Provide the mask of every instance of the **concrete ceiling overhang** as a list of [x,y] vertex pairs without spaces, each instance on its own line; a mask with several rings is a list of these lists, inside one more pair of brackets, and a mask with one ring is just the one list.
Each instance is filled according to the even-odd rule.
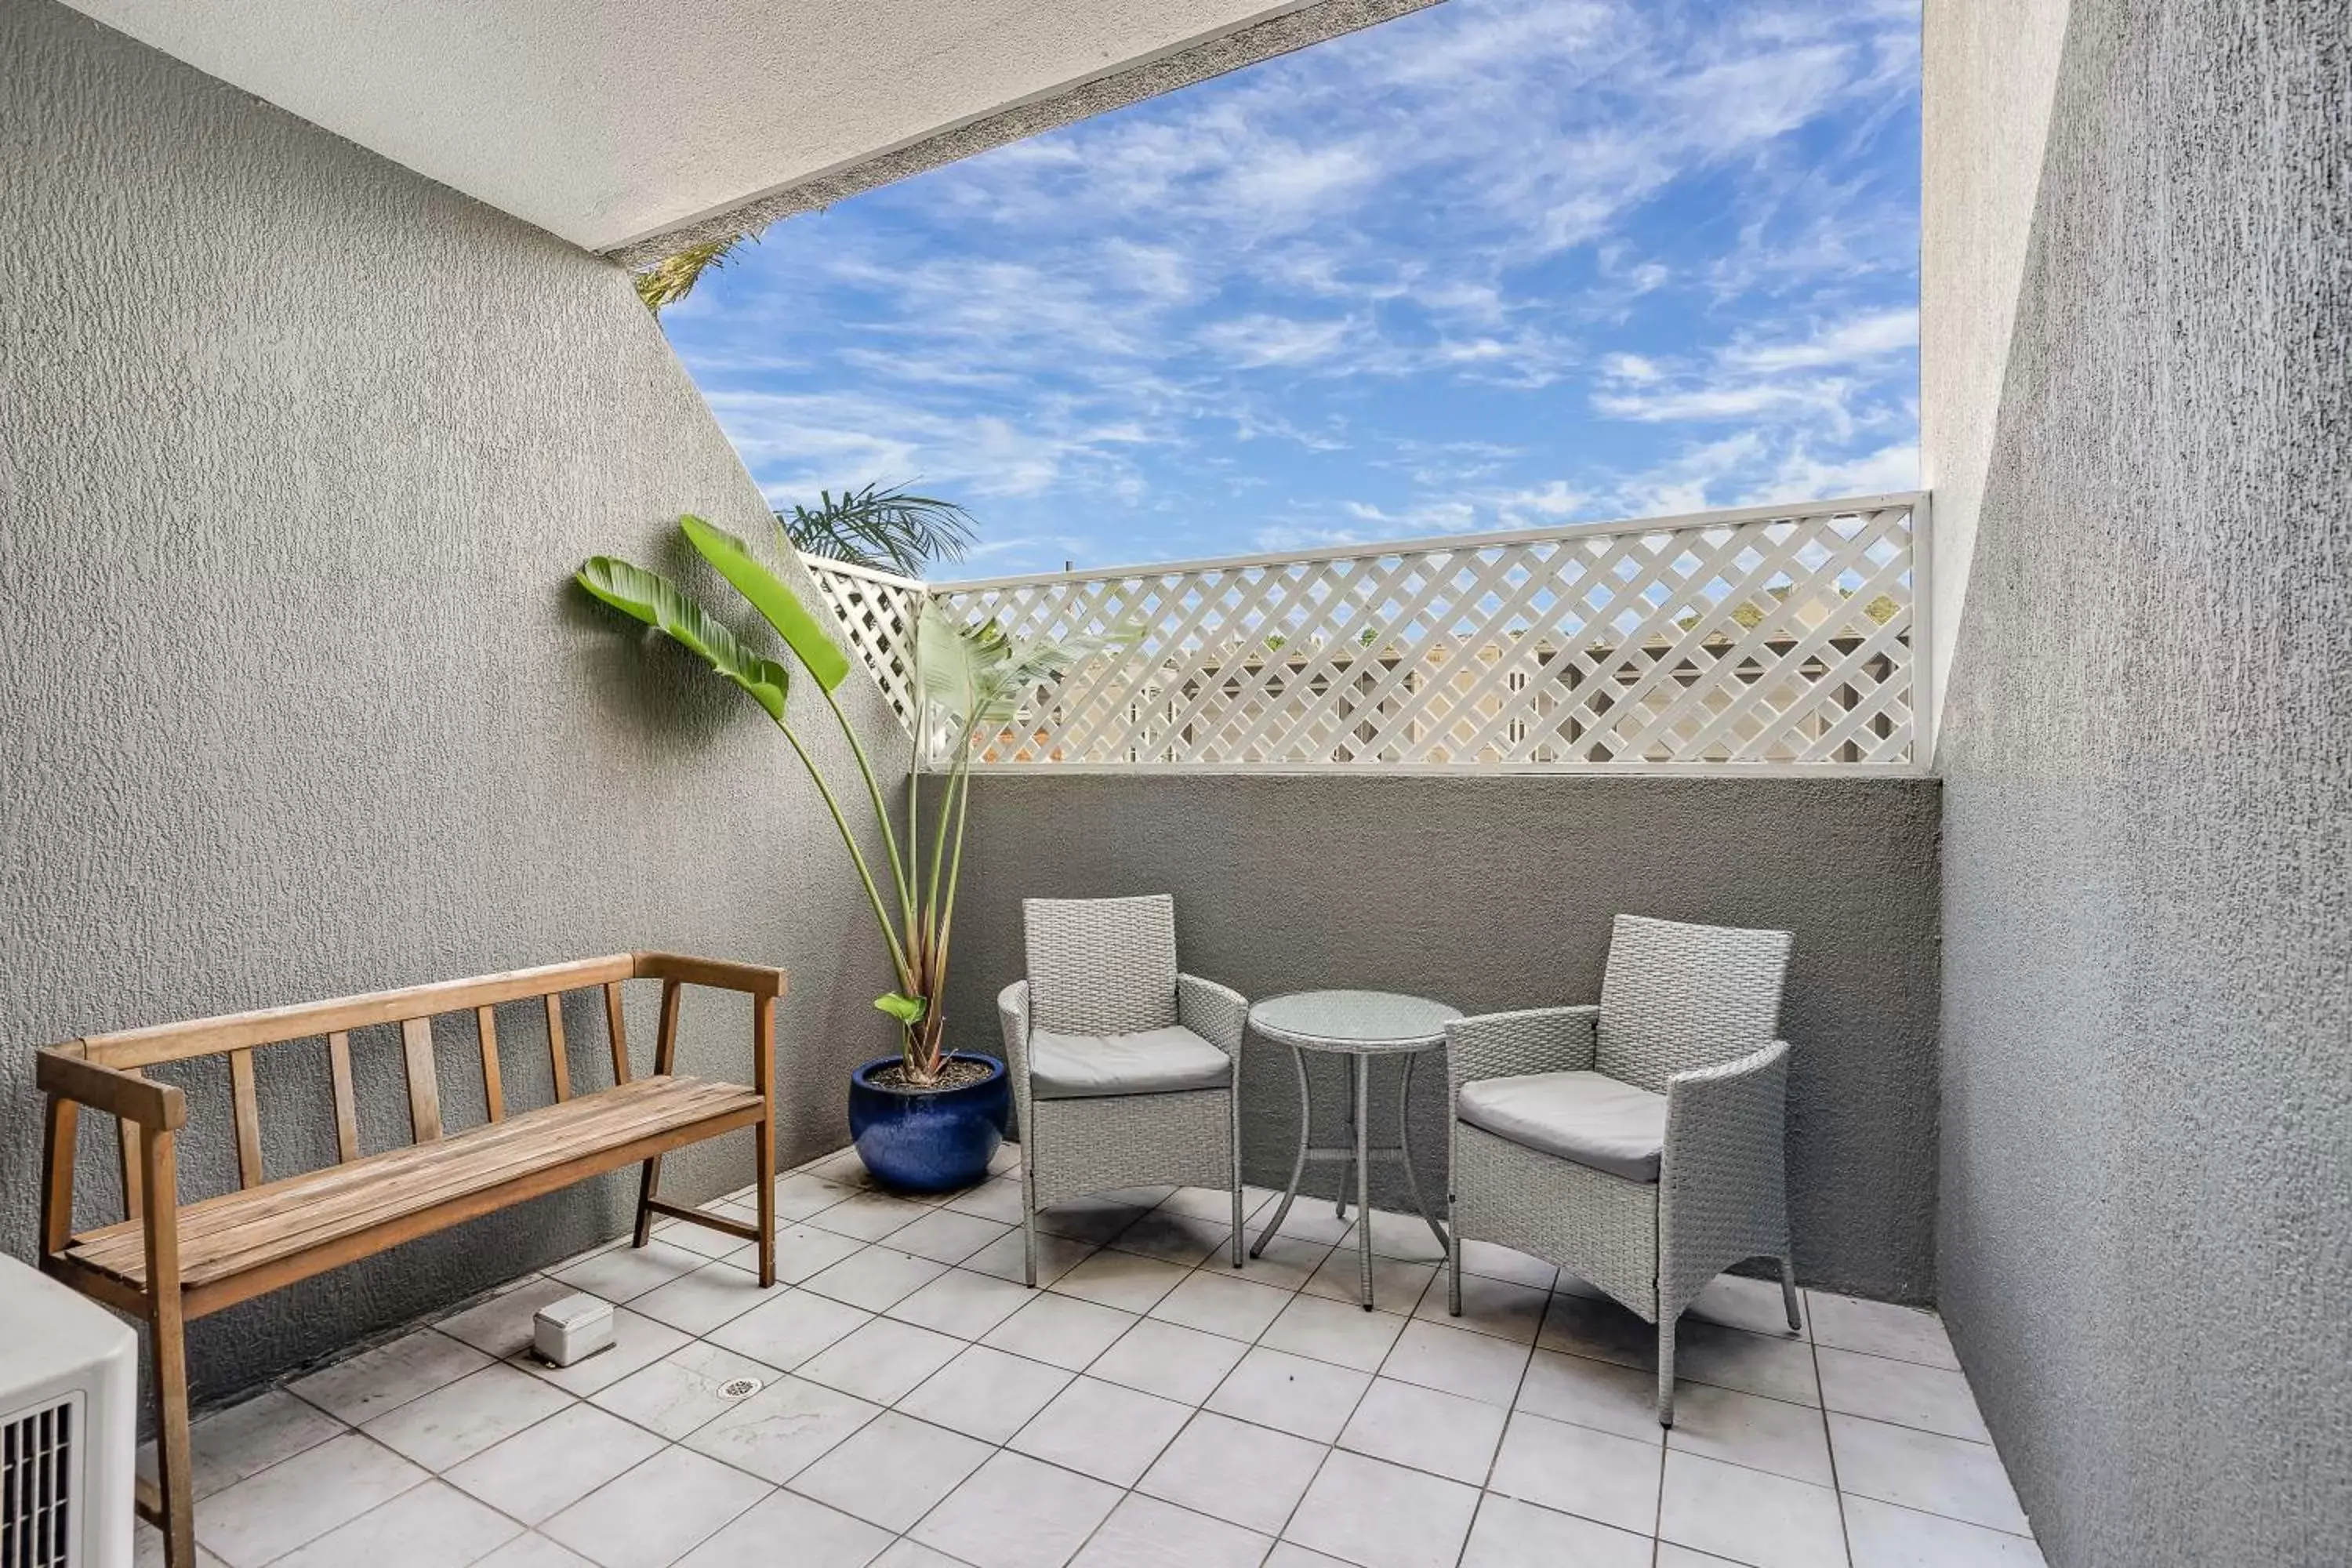
[[591,249],[638,265],[698,240],[741,231],[967,155],[1423,7],[1428,0],[67,0],[82,13],[423,174]]

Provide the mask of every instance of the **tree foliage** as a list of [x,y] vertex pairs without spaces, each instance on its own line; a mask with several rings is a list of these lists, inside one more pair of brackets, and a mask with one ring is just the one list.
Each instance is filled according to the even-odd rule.
[[706,272],[722,268],[738,247],[756,239],[755,236],[739,235],[688,247],[634,274],[635,286],[641,302],[657,315],[661,310],[688,297]]
[[859,489],[821,490],[814,508],[796,503],[773,514],[787,541],[800,552],[908,576],[920,576],[929,563],[962,560],[974,540],[972,519],[958,503],[908,492],[906,489],[870,483]]

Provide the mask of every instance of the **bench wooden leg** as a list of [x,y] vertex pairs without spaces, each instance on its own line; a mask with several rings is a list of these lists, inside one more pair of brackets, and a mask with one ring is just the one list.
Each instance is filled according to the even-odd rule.
[[157,1407],[158,1496],[167,1568],[196,1568],[191,1474],[190,1425],[176,1227],[176,1173],[173,1135],[166,1131],[151,1131],[139,1140],[146,1199],[144,1234],[151,1344]]
[[772,1113],[754,1123],[759,1240],[758,1245],[759,1277],[761,1289],[772,1287],[775,1282],[775,1220],[774,1135]]
[[762,1099],[762,1115],[754,1125],[759,1247],[759,1279],[761,1289],[772,1288],[775,1281],[775,1193],[774,996],[759,996],[753,1000],[752,1046],[754,1087]]
[[634,1232],[634,1247],[644,1247],[649,1242],[654,1213],[651,1205],[658,1192],[658,1183],[662,1159],[657,1155],[645,1161],[642,1170],[639,1196]]

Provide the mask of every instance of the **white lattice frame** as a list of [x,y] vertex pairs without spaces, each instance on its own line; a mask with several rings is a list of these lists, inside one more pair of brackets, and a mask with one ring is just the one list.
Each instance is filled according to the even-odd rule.
[[[981,767],[1098,769],[1674,772],[1918,771],[1925,763],[1913,710],[1927,688],[1927,497],[1915,492],[1639,521],[934,586],[830,563],[809,563],[838,612],[859,616],[848,640],[907,713],[905,645],[923,594],[968,623],[994,618],[1013,637],[1055,636],[1140,622],[1147,635],[1135,649],[1084,668],[1032,705],[1033,718],[982,741]],[[1882,596],[1895,606],[1884,622],[1864,613]],[[1767,591],[1785,574],[1785,598]]]
[[913,681],[912,652],[919,612],[931,590],[918,580],[824,557],[803,554],[802,558],[827,607],[832,610],[850,649],[871,672],[903,721],[912,723],[916,704]]

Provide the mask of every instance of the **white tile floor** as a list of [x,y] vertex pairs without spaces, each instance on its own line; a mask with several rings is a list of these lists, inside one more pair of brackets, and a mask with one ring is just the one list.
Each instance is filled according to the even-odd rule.
[[[1352,1237],[1326,1204],[1301,1202],[1264,1257],[1236,1274],[1224,1264],[1223,1194],[1144,1189],[1069,1205],[1047,1216],[1046,1290],[1024,1289],[1012,1150],[989,1184],[947,1200],[915,1202],[872,1190],[852,1153],[781,1177],[780,1285],[759,1290],[748,1245],[670,1222],[642,1252],[616,1245],[528,1279],[437,1323],[201,1421],[195,1428],[197,1534],[207,1563],[239,1568],[381,1564],[387,1568],[719,1568],[788,1563],[798,1568],[1496,1568],[1518,1564],[1600,1568],[2013,1568],[2042,1563],[1940,1325],[1931,1314],[1813,1292],[1806,1333],[1788,1333],[1775,1286],[1722,1279],[1682,1324],[1677,1426],[1663,1435],[1653,1418],[1648,1328],[1536,1259],[1473,1244],[1463,1319],[1449,1318],[1433,1239],[1416,1220],[1374,1215],[1379,1311],[1356,1307]],[[573,1289],[618,1301],[618,1348],[558,1373],[527,1357],[531,1313]],[[1273,1194],[1250,1192],[1253,1220],[1270,1215]],[[745,1376],[763,1385],[747,1398],[722,1388]]]

